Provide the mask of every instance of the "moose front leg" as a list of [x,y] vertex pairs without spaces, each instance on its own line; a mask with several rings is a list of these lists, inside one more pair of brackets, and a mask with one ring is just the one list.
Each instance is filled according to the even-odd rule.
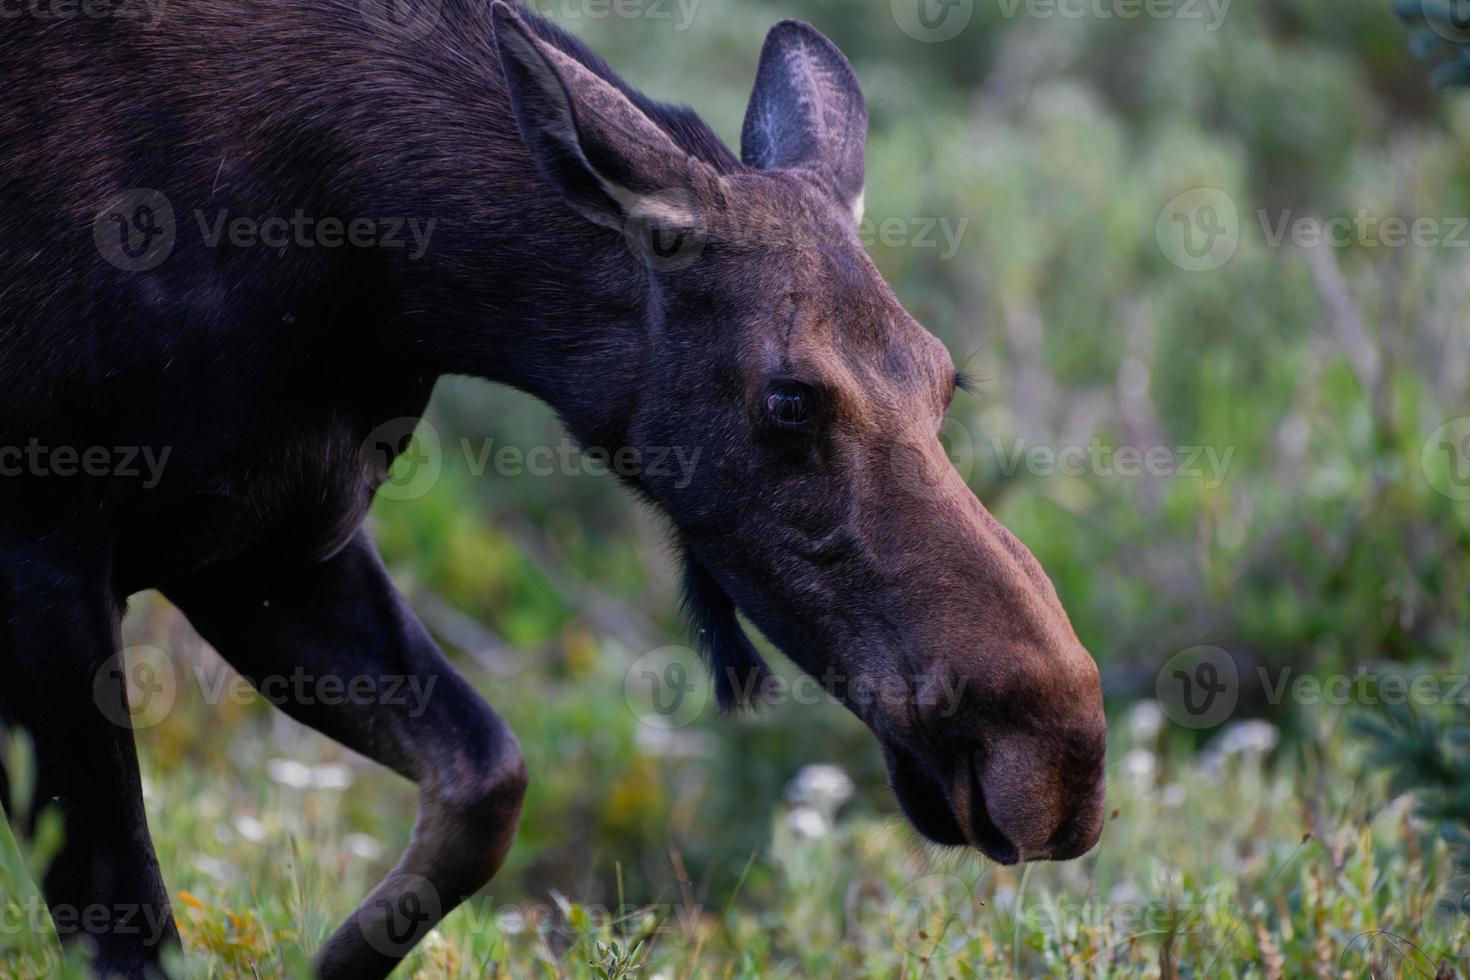
[[[273,678],[292,694],[280,706],[296,719],[418,783],[422,794],[411,844],[397,865],[328,941],[316,963],[324,979],[385,977],[442,917],[489,881],[503,861],[515,833],[527,780],[519,744],[508,726],[449,664],[393,586],[364,530],[339,553],[323,563],[267,576],[244,574],[204,576],[165,590],[207,641],[258,687]],[[340,695],[317,697],[327,678]]]
[[61,942],[88,946],[98,975],[107,978],[161,977],[161,951],[179,940],[148,830],[118,648],[120,605],[112,592],[107,562],[88,546],[53,542],[50,552],[31,545],[6,547],[0,540],[0,729],[24,730],[35,748],[35,782],[21,800],[7,786],[0,800],[22,838],[33,835],[42,812],[51,807],[59,813],[64,836],[61,849],[45,869],[41,887]]

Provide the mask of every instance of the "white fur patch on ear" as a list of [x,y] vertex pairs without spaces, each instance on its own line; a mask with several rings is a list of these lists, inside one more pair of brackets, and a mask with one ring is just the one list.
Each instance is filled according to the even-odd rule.
[[[496,38],[511,100],[522,136],[543,173],[557,183],[571,205],[591,222],[620,231],[632,216],[662,226],[684,227],[693,220],[692,194],[673,193],[685,189],[687,157],[674,140],[613,84],[555,46],[535,38],[508,8],[496,3]],[[662,188],[652,193],[638,193],[630,187]],[[580,178],[568,175],[566,169],[580,172]]]
[[855,224],[861,224],[865,214],[865,187],[860,189],[852,205],[852,211]]
[[672,228],[685,228],[697,226],[700,222],[698,209],[688,195],[676,189],[650,194],[640,194],[598,176],[603,190],[618,203],[629,217]]

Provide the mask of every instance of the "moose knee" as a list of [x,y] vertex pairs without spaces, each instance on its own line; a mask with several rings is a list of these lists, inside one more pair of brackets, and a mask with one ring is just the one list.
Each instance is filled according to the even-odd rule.
[[475,880],[471,887],[477,887],[497,871],[514,837],[529,780],[521,750],[513,737],[482,753],[471,755],[460,754],[446,770],[440,772],[433,789],[426,795],[422,831],[453,865]]
[[479,764],[463,801],[468,809],[467,815],[482,822],[488,828],[513,825],[518,819],[522,803],[530,782],[523,755],[518,745],[513,743],[508,750],[503,748],[492,758]]

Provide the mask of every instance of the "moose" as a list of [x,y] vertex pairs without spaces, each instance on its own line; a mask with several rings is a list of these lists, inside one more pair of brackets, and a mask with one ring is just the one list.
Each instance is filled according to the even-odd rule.
[[[399,452],[445,374],[510,385],[545,401],[584,448],[701,447],[700,464],[678,481],[647,471],[618,477],[666,517],[683,562],[686,605],[725,709],[754,700],[768,669],[741,616],[876,734],[899,805],[921,836],[1002,862],[1074,858],[1092,848],[1102,831],[1106,731],[1099,674],[1034,556],[989,514],[948,460],[939,431],[962,379],[945,347],[904,311],[859,241],[868,110],[852,68],[831,41],[804,22],[778,22],[764,41],[737,157],[690,109],[661,104],[632,89],[583,44],[524,6],[464,0],[385,6],[377,0],[172,0],[156,18],[132,17],[128,0],[98,0],[74,16],[8,18],[0,38],[0,466],[0,731],[24,732],[36,751],[32,792],[0,791],[7,818],[25,835],[48,806],[60,813],[65,839],[41,883],[62,941],[84,943],[101,977],[155,977],[178,938],[146,820],[132,726],[115,723],[128,694],[119,669],[121,619],[131,594],[157,589],[241,675],[411,677],[432,694],[420,711],[381,699],[295,699],[282,706],[293,718],[417,783],[420,808],[407,852],[316,955],[323,978],[386,977],[430,927],[492,879],[512,844],[528,776],[515,734],[451,665],[391,582],[363,522],[394,454],[377,451],[386,431]],[[121,924],[140,913],[165,926],[156,942]],[[133,447],[156,465],[123,467],[114,447]],[[233,216],[280,216],[245,237]]]

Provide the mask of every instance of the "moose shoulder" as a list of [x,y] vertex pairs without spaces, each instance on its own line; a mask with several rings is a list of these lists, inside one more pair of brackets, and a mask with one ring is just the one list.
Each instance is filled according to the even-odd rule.
[[[67,835],[43,882],[52,909],[88,907],[172,922],[146,825],[131,731],[108,720],[125,695],[115,664],[122,606],[133,591],[160,588],[246,677],[308,673],[416,679],[427,703],[286,704],[292,716],[418,783],[422,808],[408,852],[320,952],[323,977],[384,977],[448,911],[491,879],[511,846],[527,776],[514,734],[447,662],[393,587],[361,525],[372,496],[443,374],[466,374],[518,387],[549,403],[581,443],[610,450],[700,447],[693,470],[623,473],[625,483],[666,513],[686,563],[685,595],[724,705],[742,701],[766,669],[736,610],[864,720],[881,742],[899,804],[924,836],[1008,862],[1082,855],[1102,829],[1105,730],[1098,676],[1036,560],[980,504],[946,460],[937,434],[959,380],[945,348],[903,311],[858,242],[867,111],[854,73],[837,49],[807,24],[781,22],[767,36],[736,158],[691,111],[658,104],[627,87],[595,54],[521,7],[445,0],[399,22],[353,0],[252,2],[247,16],[223,0],[174,0],[156,21],[122,17],[11,21],[0,39],[0,152],[0,524],[0,723],[29,732],[39,751],[35,800],[55,801]],[[64,940],[88,943],[104,976],[144,977],[161,955],[132,929],[56,916]],[[5,796],[0,801],[23,829],[38,815]],[[147,470],[119,464],[124,452],[155,461]]]

